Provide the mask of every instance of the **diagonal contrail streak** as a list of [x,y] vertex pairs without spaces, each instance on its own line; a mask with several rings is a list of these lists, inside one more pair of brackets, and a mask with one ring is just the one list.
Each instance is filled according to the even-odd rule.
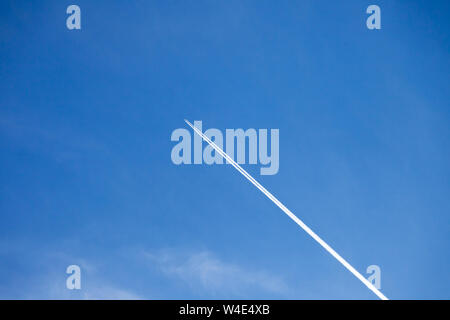
[[286,207],[274,196],[267,190],[221,149],[198,129],[185,119],[185,122],[200,136],[220,154],[224,158],[231,164],[254,185],[262,192],[273,202],[287,215],[295,222],[327,251],[335,258],[366,286],[382,300],[388,300],[388,298],[381,292],[342,257],[311,229],[301,220]]

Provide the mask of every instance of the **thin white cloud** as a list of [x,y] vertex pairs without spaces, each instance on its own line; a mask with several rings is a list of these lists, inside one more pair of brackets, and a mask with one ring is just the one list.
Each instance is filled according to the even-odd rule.
[[130,291],[115,287],[105,283],[99,282],[95,282],[84,286],[79,290],[70,290],[64,287],[59,284],[54,284],[45,291],[48,295],[45,297],[38,297],[40,299],[77,300],[140,300],[144,298]]
[[87,281],[82,272],[81,289],[77,290],[78,289],[71,290],[67,288],[65,282],[67,275],[54,274],[56,272],[50,272],[38,279],[33,286],[29,287],[19,299],[32,299],[55,300],[140,300],[145,298],[129,290],[121,288],[109,281],[92,274],[89,277]]
[[[0,241],[0,259],[8,260],[12,258],[15,264],[22,266],[22,269],[33,270],[17,278],[13,285],[0,285],[0,299],[11,299],[28,300],[30,299],[55,300],[139,300],[145,298],[128,289],[123,288],[121,284],[114,283],[114,279],[108,279],[100,274],[101,270],[96,263],[86,259],[72,256],[59,251],[45,250],[33,247],[33,250],[24,250],[19,241],[9,243]],[[77,289],[71,290],[66,287],[66,282],[68,275],[66,272],[66,267],[72,264],[80,265],[81,271],[81,289]]]
[[176,252],[169,250],[165,250],[155,254],[146,252],[145,255],[151,262],[156,264],[166,275],[182,280],[196,290],[214,294],[228,295],[226,294],[243,295],[257,291],[267,293],[284,294],[288,292],[288,287],[281,278],[260,270],[249,270],[240,266],[222,261],[218,258],[208,251],[202,251],[190,254]]

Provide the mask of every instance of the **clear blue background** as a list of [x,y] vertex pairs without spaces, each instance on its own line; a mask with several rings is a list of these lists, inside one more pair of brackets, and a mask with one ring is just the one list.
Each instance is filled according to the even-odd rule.
[[[450,196],[449,24],[450,2],[446,1],[151,1],[77,1],[73,3],[64,1],[1,1],[0,12],[0,298],[39,299],[122,298],[170,299],[174,298],[373,299],[377,297],[327,253],[230,165],[174,165],[170,160],[172,130],[186,126],[182,119],[203,120],[203,128],[280,128],[280,171],[274,176],[259,176],[259,165],[243,166],[363,274],[370,264],[382,267],[382,291],[392,299],[450,299]],[[65,289],[67,265],[78,264],[82,270],[82,290]],[[382,30],[367,30],[365,10],[371,3],[381,6]],[[66,29],[66,7],[72,3],[81,7],[82,30]]]

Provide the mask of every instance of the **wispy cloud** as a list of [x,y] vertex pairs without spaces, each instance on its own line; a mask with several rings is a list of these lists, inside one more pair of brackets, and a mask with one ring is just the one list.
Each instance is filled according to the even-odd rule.
[[[131,291],[116,287],[110,284],[96,281],[86,286],[83,287],[79,290],[70,290],[58,284],[54,283],[46,288],[44,291],[47,295],[44,297],[38,297],[38,299],[48,299],[69,300],[73,299],[80,300],[140,300],[144,298]],[[32,296],[31,299],[35,299]]]
[[182,280],[194,289],[200,291],[215,295],[219,294],[224,295],[245,295],[254,291],[279,294],[284,294],[288,292],[288,287],[281,277],[273,275],[261,270],[250,270],[239,265],[225,262],[221,260],[212,253],[208,251],[202,251],[190,254],[178,252],[171,250],[164,250],[157,253],[152,253],[146,252],[145,255],[151,262],[156,264],[167,276]]
[[[123,287],[123,283],[118,283],[112,278],[107,278],[99,271],[104,270],[95,262],[91,260],[72,256],[62,252],[31,246],[25,247],[33,250],[24,250],[24,246],[17,243],[6,243],[0,240],[0,261],[10,261],[8,262],[21,272],[4,268],[2,280],[0,284],[0,299],[13,299],[72,300],[116,300],[145,299],[141,295],[136,293],[131,289]],[[81,268],[81,289],[70,290],[66,286],[67,276],[66,267],[74,263]]]

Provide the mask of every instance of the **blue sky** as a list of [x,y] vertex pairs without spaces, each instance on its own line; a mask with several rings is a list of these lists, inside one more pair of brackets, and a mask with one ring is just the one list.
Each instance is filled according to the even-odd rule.
[[[376,299],[373,294],[229,165],[174,165],[170,159],[172,130],[187,127],[182,119],[203,120],[203,128],[278,128],[280,132],[280,167],[277,175],[259,176],[259,165],[243,166],[258,180],[363,274],[370,264],[381,266],[383,293],[393,299],[450,299],[450,201],[449,20],[449,1],[189,1],[75,1],[1,1],[0,12],[0,299],[142,298],[147,299]],[[77,263],[82,268],[82,290],[65,289],[66,266]],[[67,30],[65,9],[72,3],[81,7],[82,30]],[[381,7],[382,30],[367,30],[365,9],[372,3]]]

